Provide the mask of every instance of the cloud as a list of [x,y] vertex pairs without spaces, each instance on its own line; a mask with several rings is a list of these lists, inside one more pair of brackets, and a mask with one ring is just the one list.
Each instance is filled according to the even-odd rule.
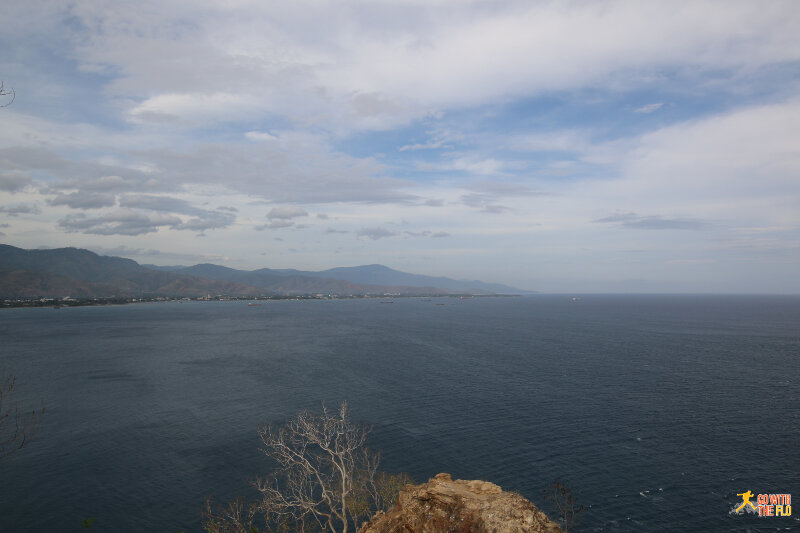
[[424,201],[424,205],[426,206],[435,207],[440,207],[444,205],[444,201],[441,199],[428,199]]
[[[365,30],[352,56],[332,64],[346,68],[331,68],[323,80],[337,88],[355,83],[369,90],[402,93],[431,104],[450,103],[472,104],[513,95],[597,85],[621,78],[629,85],[643,82],[641,71],[657,71],[677,64],[696,69],[756,67],[771,62],[796,61],[800,55],[791,27],[798,22],[797,10],[787,3],[773,10],[764,10],[747,3],[735,3],[721,16],[717,4],[706,2],[681,3],[678,7],[657,3],[605,2],[601,4],[551,3],[524,4],[509,2],[495,5],[491,13],[482,10],[460,9],[448,3],[411,11],[420,19],[413,33],[384,33],[381,41]],[[713,27],[706,24],[709,17],[721,21]],[[782,46],[792,46],[795,50],[781,50]]]
[[0,148],[0,161],[7,171],[42,175],[47,186],[41,191],[52,195],[62,192],[87,191],[113,193],[134,192],[175,192],[200,185],[222,188],[228,192],[245,194],[273,202],[312,203],[360,202],[367,203],[406,203],[416,201],[416,196],[405,191],[411,182],[386,175],[385,167],[372,158],[357,158],[333,151],[324,138],[317,135],[296,133],[284,136],[280,143],[254,144],[217,143],[205,144],[190,143],[190,148],[179,150],[163,146],[133,150],[98,147],[100,151],[108,150],[109,156],[93,161],[81,160],[73,155],[62,155],[50,149],[38,147]]
[[120,198],[120,206],[127,208],[136,208],[145,209],[162,212],[169,212],[187,214],[198,214],[213,213],[213,212],[200,209],[195,207],[185,200],[173,197],[144,194],[129,194]]
[[83,188],[84,183],[89,189],[99,192],[103,190],[109,192],[125,183],[129,188],[140,187],[150,181],[151,176],[143,171],[122,165],[101,162],[74,160],[63,156],[48,148],[18,146],[11,148],[0,148],[0,160],[7,168],[24,172],[32,172],[48,174],[55,178],[50,186],[56,190]]
[[308,216],[308,212],[300,207],[294,206],[283,206],[285,207],[274,208],[266,215],[268,219],[272,220],[276,219],[287,220],[298,217]]
[[668,264],[689,265],[695,265],[712,264],[718,262],[714,259],[692,259],[686,258],[688,259],[676,259],[667,261]]
[[155,213],[145,213],[122,209],[108,214],[96,217],[88,217],[84,214],[68,215],[59,221],[59,226],[70,232],[79,232],[88,234],[107,235],[124,235],[131,236],[155,232],[161,227],[176,228],[182,224],[182,220],[178,217]]
[[17,216],[21,214],[30,214],[35,215],[41,213],[41,209],[35,204],[19,203],[18,204],[0,205],[0,213],[4,213],[10,216]]
[[328,234],[345,234],[350,232],[343,230],[339,230],[332,228],[328,227],[325,233]]
[[[79,186],[82,190],[113,193],[114,192],[124,192],[129,190],[138,186],[139,184],[132,180],[126,179],[119,176],[101,176],[97,178],[79,181]],[[71,183],[77,186],[78,182]]]
[[493,203],[491,203],[494,197],[492,195],[472,193],[470,194],[461,195],[461,203],[470,207],[479,208],[483,212],[497,214],[511,210],[509,207]]
[[440,238],[448,237],[452,236],[448,233],[443,231],[433,232],[429,230],[418,232],[406,231],[405,233],[410,236],[415,237],[421,237]]
[[122,197],[119,203],[122,208],[144,209],[162,213],[169,213],[187,215],[193,217],[169,227],[178,230],[192,230],[202,232],[206,230],[228,227],[236,220],[235,214],[229,211],[211,210],[199,208],[182,199],[173,197],[143,194],[130,194]]
[[55,198],[48,200],[48,204],[54,206],[64,205],[76,209],[94,209],[116,205],[116,198],[114,194],[109,194],[90,192],[74,192],[67,194],[58,194]]
[[294,222],[286,220],[282,220],[278,219],[271,222],[267,224],[255,226],[255,230],[261,231],[265,229],[279,229],[291,227],[294,225]]
[[165,123],[187,121],[193,123],[235,121],[244,118],[252,111],[257,102],[243,95],[220,92],[211,94],[200,92],[198,93],[174,93],[162,94],[151,97],[129,110],[127,114],[129,120],[133,122],[142,122]]
[[631,212],[629,213],[616,214],[593,221],[599,223],[608,223],[617,224],[622,227],[634,229],[657,230],[700,230],[710,228],[712,225],[708,222],[696,219],[686,218],[667,218],[660,216],[640,216],[635,213]]
[[581,152],[587,149],[591,145],[590,132],[584,130],[574,129],[558,129],[541,133],[531,133],[512,136],[507,143],[510,149],[514,150],[530,152]]
[[31,178],[25,173],[11,171],[13,172],[6,172],[0,173],[0,191],[15,192],[19,191],[30,185],[32,182]]
[[59,226],[71,232],[102,235],[127,235],[131,236],[155,232],[162,228],[177,230],[205,231],[211,229],[223,228],[232,224],[235,219],[233,214],[210,211],[202,211],[196,216],[185,221],[178,216],[159,212],[145,212],[124,207],[113,212],[94,217],[88,217],[83,214],[68,215],[59,221]]
[[474,191],[485,194],[481,198],[496,197],[508,197],[531,196],[542,196],[546,194],[523,184],[510,182],[484,181],[471,183],[467,188]]
[[343,202],[386,203],[412,202],[417,197],[402,190],[411,184],[407,181],[385,176],[385,167],[372,158],[356,158],[332,151],[324,139],[317,136],[299,134],[283,136],[281,143],[247,144],[218,143],[197,145],[191,150],[183,151],[161,148],[137,152],[137,156],[159,169],[159,177],[174,185],[195,184],[223,187],[230,192],[246,194],[272,202],[301,203],[334,203]]
[[266,216],[271,222],[263,225],[259,225],[254,228],[259,231],[266,229],[281,229],[291,227],[298,229],[309,227],[304,224],[299,224],[295,225],[294,218],[305,217],[309,215],[306,210],[297,206],[285,206],[271,209]]
[[91,246],[92,251],[103,255],[123,257],[129,258],[134,257],[145,258],[149,260],[158,260],[162,262],[166,260],[173,261],[205,262],[216,261],[224,261],[229,258],[218,254],[197,254],[174,252],[166,252],[155,249],[136,248],[120,245],[113,247]]
[[416,143],[404,145],[397,149],[400,152],[422,150],[432,150],[442,148],[451,148],[450,142],[463,139],[463,135],[457,133],[448,129],[426,132],[433,135],[432,139],[424,143]]
[[651,103],[638,108],[634,110],[635,113],[644,114],[648,114],[656,111],[661,108],[665,104],[661,103]]
[[245,136],[248,140],[255,141],[261,141],[259,142],[268,141],[279,141],[278,137],[266,132],[251,131],[246,133],[245,132]]
[[198,216],[190,219],[174,227],[174,229],[181,230],[190,230],[203,231],[228,227],[235,221],[235,216],[230,213],[225,213],[210,211],[206,211]]
[[509,163],[505,161],[494,158],[484,158],[482,159],[469,156],[465,157],[459,157],[446,164],[439,166],[444,170],[453,170],[464,171],[471,174],[486,175],[496,175],[503,174],[506,169],[509,168]]
[[373,240],[377,240],[382,238],[391,237],[396,235],[396,233],[391,231],[384,228],[376,227],[370,228],[364,228],[358,231],[357,235],[361,237],[366,237]]
[[401,108],[399,105],[379,93],[360,93],[353,95],[350,99],[350,104],[357,115],[369,117],[377,115],[397,113]]
[[[153,94],[130,108],[130,117],[212,117],[221,120],[255,110],[263,112],[292,109],[300,121],[333,122],[349,116],[353,120],[377,114],[398,114],[411,104],[428,110],[445,104],[458,107],[520,95],[610,83],[645,84],[644,73],[668,71],[677,66],[698,71],[736,68],[754,70],[766,65],[793,62],[800,57],[797,35],[798,15],[792,3],[771,2],[771,10],[749,2],[727,3],[722,9],[716,2],[640,3],[617,1],[594,3],[545,3],[495,2],[490,11],[472,3],[434,2],[405,3],[402,7],[380,3],[372,5],[347,1],[315,4],[312,17],[307,6],[248,2],[235,8],[211,2],[190,13],[169,4],[147,3],[146,17],[136,7],[116,7],[97,16],[97,8],[77,3],[70,11],[74,22],[84,27],[72,52],[84,70],[120,73],[109,88],[114,96],[133,98]],[[34,27],[45,36],[48,28],[31,13],[14,19],[19,27]],[[57,28],[60,17],[44,17],[40,9],[37,15]],[[246,11],[249,24],[241,25],[241,13]],[[20,34],[9,27],[9,37]]]
[[403,152],[403,151],[426,150],[436,149],[440,148],[445,147],[445,141],[438,140],[434,141],[430,141],[426,143],[418,143],[406,145],[401,146],[397,151]]
[[645,201],[649,211],[688,211],[702,212],[704,218],[727,219],[734,223],[751,214],[763,219],[790,216],[790,211],[783,208],[784,202],[800,202],[797,185],[800,155],[800,100],[796,99],[780,104],[748,107],[671,125],[633,138],[598,145],[582,156],[587,162],[611,167],[621,177],[603,181],[595,194],[611,194],[617,197],[615,201],[636,202],[638,207]]
[[497,204],[488,204],[484,205],[481,211],[488,213],[494,214],[498,214],[503,213],[511,209],[509,207]]

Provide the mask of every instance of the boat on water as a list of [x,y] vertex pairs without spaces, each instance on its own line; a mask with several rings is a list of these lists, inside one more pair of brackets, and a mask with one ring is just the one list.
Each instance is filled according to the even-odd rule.
[[251,307],[260,306],[263,304],[259,303],[255,303],[252,302],[248,303],[248,307]]

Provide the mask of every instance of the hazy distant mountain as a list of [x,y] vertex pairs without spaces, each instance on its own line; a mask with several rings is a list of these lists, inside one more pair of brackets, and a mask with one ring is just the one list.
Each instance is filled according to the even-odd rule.
[[532,292],[522,290],[504,285],[479,281],[457,280],[445,277],[436,277],[406,273],[378,264],[351,267],[340,267],[318,272],[293,270],[289,269],[277,271],[284,273],[289,273],[319,277],[340,279],[360,284],[391,285],[396,285],[418,287],[436,287],[454,292],[481,294],[522,294]]
[[327,294],[341,295],[426,294],[430,295],[454,293],[469,294],[518,294],[524,292],[507,286],[476,281],[463,281],[404,273],[381,265],[339,268],[318,272],[264,269],[245,271],[212,264],[166,267],[140,265],[133,260],[99,255],[87,250],[72,248],[45,250],[27,250],[0,244],[0,298],[71,297],[81,298],[125,296],[203,296],[207,294],[233,296]]
[[99,255],[87,250],[72,248],[45,250],[26,250],[6,245],[0,245],[0,297],[10,298],[57,297],[73,296],[83,298],[125,296],[200,296],[214,294],[252,296],[263,294],[264,290],[234,282],[214,280],[174,273],[148,269],[129,259]]
[[354,283],[347,280],[327,277],[299,274],[292,272],[274,270],[266,268],[252,271],[245,271],[212,264],[200,264],[192,266],[171,270],[172,272],[202,277],[217,280],[232,281],[266,289],[279,294],[334,294],[338,295],[375,294],[417,294],[421,293],[430,294],[445,294],[449,291],[431,286],[422,287],[418,286],[402,286],[398,284],[382,284]]
[[[474,281],[461,281],[443,277],[434,277],[401,272],[379,264],[353,267],[340,267],[318,272],[289,269],[271,269],[265,268],[252,271],[244,271],[211,264],[201,264],[190,267],[161,267],[176,272],[220,280],[227,280],[289,293],[300,291],[308,293],[369,293],[384,292],[407,294],[415,292],[435,293],[497,294],[522,294],[530,292],[504,285]],[[337,279],[341,284],[333,288],[328,284]]]
[[182,265],[170,266],[162,266],[150,264],[142,264],[143,267],[153,270],[168,271],[170,272],[186,268],[188,267]]

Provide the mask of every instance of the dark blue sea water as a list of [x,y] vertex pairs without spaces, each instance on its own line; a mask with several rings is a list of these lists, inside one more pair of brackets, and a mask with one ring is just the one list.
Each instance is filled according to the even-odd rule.
[[587,509],[578,531],[774,531],[800,527],[800,503],[790,519],[730,515],[742,492],[800,494],[800,298],[751,296],[584,296],[581,301],[550,295],[520,298],[400,299],[385,305],[376,300],[276,301],[250,308],[244,302],[192,302],[59,309],[8,309],[0,311],[0,367],[17,376],[18,399],[32,408],[43,401],[47,411],[36,438],[28,447],[0,461],[0,532],[80,532],[82,519],[92,517],[97,532],[199,532],[204,497],[226,500],[236,494],[251,495],[247,483],[268,469],[255,432],[260,424],[280,421],[302,409],[348,400],[355,418],[374,426],[369,446],[382,452],[385,470],[409,472],[418,482],[444,471],[458,478],[488,480],[526,496],[546,508],[540,492],[550,480],[563,478]]

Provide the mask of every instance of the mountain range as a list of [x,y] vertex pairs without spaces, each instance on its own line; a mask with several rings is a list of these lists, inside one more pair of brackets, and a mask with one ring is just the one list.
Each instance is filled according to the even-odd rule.
[[245,297],[319,294],[334,295],[372,295],[395,294],[405,295],[486,294],[521,294],[526,292],[512,287],[475,281],[459,281],[448,278],[424,276],[397,271],[381,265],[336,268],[317,272],[289,269],[275,270],[266,268],[250,271],[238,270],[211,264],[200,264],[192,266],[166,266],[142,265],[130,259],[99,255],[88,250],[73,248],[42,250],[28,250],[0,244],[0,298],[11,299],[44,298],[65,298],[156,297],[192,297],[215,295]]

